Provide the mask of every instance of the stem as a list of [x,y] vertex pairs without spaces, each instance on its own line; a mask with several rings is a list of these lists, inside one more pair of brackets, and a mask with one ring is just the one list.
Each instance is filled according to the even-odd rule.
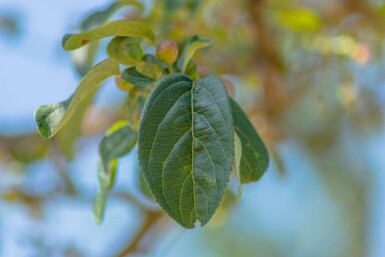
[[168,64],[168,70],[170,74],[175,72],[171,64]]

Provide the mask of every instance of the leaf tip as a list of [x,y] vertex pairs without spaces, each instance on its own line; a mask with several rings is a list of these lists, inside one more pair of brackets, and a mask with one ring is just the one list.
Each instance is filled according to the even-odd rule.
[[[93,218],[96,224],[101,225],[103,222],[104,214],[104,210],[105,206],[104,203],[106,202],[100,203],[99,201],[101,200],[100,197],[100,193],[99,193],[94,203],[94,205]],[[103,200],[105,199],[101,199]]]
[[103,222],[103,221],[102,217],[98,216],[95,212],[93,216],[95,222],[97,225],[101,225]]
[[62,45],[63,49],[68,50],[66,47],[66,44],[69,39],[74,35],[72,34],[65,34],[62,39]]
[[41,136],[48,139],[52,137],[52,135],[51,131],[47,126],[44,119],[44,106],[41,106],[37,108],[34,113],[34,119],[37,126],[38,131]]

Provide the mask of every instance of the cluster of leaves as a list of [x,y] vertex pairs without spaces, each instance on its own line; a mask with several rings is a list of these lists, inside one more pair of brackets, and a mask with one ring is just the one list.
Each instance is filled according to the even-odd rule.
[[[155,199],[168,214],[183,227],[192,228],[198,220],[203,226],[209,221],[218,207],[227,188],[233,165],[238,175],[239,183],[247,183],[257,181],[263,174],[267,168],[269,160],[267,151],[256,131],[239,105],[228,95],[221,79],[213,74],[200,79],[193,57],[196,51],[211,44],[208,40],[194,36],[187,40],[180,55],[176,43],[169,41],[158,43],[155,54],[151,53],[155,39],[152,29],[143,21],[116,20],[78,34],[66,34],[63,39],[63,49],[74,50],[106,37],[113,37],[107,47],[108,58],[91,69],[82,79],[74,94],[64,101],[56,104],[40,106],[34,113],[39,132],[44,138],[51,138],[56,134],[69,122],[83,102],[98,89],[101,84],[109,77],[116,77],[117,84],[122,90],[126,90],[131,97],[127,119],[116,122],[106,133],[100,145],[99,181],[100,189],[95,204],[95,217],[99,224],[102,220],[108,194],[114,184],[118,159],[129,153],[138,142],[139,166]],[[126,67],[121,73],[120,66]]]

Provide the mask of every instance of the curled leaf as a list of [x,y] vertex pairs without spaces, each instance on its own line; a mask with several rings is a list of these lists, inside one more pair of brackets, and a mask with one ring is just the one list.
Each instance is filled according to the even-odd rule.
[[56,104],[40,106],[35,112],[34,116],[36,124],[37,124],[39,133],[46,138],[51,138],[68,122],[75,112],[78,106],[83,100],[97,89],[103,81],[112,76],[118,75],[120,73],[119,69],[119,65],[116,60],[108,59],[103,61],[92,69],[81,81],[74,94],[68,99],[62,102]]
[[74,50],[83,46],[90,43],[100,39],[113,36],[118,37],[137,37],[144,38],[153,43],[155,39],[155,36],[152,30],[146,23],[139,21],[116,20],[105,24],[95,29],[80,33],[81,34],[68,34],[63,37],[62,43],[64,50]]

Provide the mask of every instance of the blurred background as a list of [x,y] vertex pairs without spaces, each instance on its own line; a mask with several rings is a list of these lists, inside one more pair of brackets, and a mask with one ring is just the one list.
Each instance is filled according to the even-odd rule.
[[[0,257],[84,257],[134,256],[191,257],[385,257],[385,119],[385,1],[381,0],[204,0],[142,0],[143,9],[133,7],[117,8],[111,0],[53,1],[0,0]],[[66,33],[84,30],[96,25],[89,21],[105,22],[94,18],[106,12],[112,13],[110,19],[143,19],[151,25],[157,35],[157,43],[169,39],[181,44],[194,34],[212,39],[213,45],[196,56],[200,74],[214,73],[225,79],[228,90],[242,105],[269,148],[271,159],[270,168],[259,182],[243,186],[243,198],[238,200],[229,192],[214,217],[206,227],[184,230],[164,214],[149,196],[138,174],[135,151],[120,162],[117,183],[111,195],[103,225],[96,225],[92,216],[92,203],[98,188],[97,168],[99,143],[108,127],[122,116],[127,93],[119,90],[113,80],[106,83],[93,99],[89,101],[63,133],[51,140],[45,140],[38,135],[32,114],[37,106],[64,100],[74,91],[81,77],[94,64],[105,58],[106,41],[102,41],[99,51],[96,45],[67,54],[61,47],[61,38]]]

